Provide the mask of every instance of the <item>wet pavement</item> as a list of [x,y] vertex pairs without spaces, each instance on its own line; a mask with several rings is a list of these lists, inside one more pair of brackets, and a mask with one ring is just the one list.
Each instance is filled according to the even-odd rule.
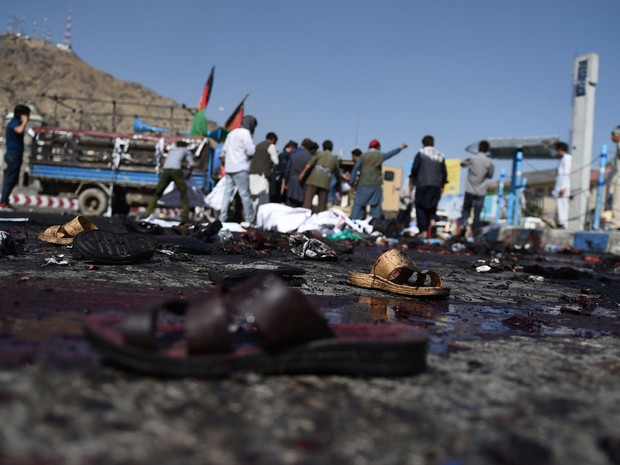
[[[482,244],[438,245],[402,241],[415,262],[438,272],[452,291],[449,300],[431,301],[400,298],[376,291],[352,287],[346,283],[347,270],[368,271],[387,246],[328,242],[339,254],[336,262],[300,260],[285,247],[286,237],[266,234],[227,244],[212,244],[212,254],[158,253],[148,262],[123,266],[92,265],[73,258],[70,248],[38,242],[34,236],[49,225],[66,223],[74,216],[31,213],[26,223],[0,221],[0,230],[8,231],[19,245],[18,255],[0,257],[0,464],[202,464],[206,463],[255,464],[544,464],[620,464],[620,323],[620,257],[599,254],[535,252],[529,248]],[[84,340],[81,327],[86,316],[98,313],[126,314],[174,301],[198,302],[214,290],[209,271],[256,266],[260,262],[301,266],[306,272],[293,282],[331,323],[374,322],[378,324],[403,323],[425,328],[429,334],[428,369],[420,375],[400,378],[355,378],[340,376],[263,376],[249,373],[218,380],[150,378],[109,366]],[[92,218],[101,228],[123,233],[131,224],[123,218]]]

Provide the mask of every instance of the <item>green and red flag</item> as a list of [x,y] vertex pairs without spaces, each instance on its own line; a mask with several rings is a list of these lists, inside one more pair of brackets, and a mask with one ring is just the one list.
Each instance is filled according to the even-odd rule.
[[235,129],[240,127],[244,116],[244,104],[245,100],[250,96],[247,94],[233,112],[226,122],[224,126],[225,130],[231,131]]
[[208,132],[208,125],[205,111],[208,104],[213,86],[215,65],[211,70],[210,74],[204,87],[203,92],[197,106],[197,111],[194,115],[192,122],[192,127],[190,133],[193,136],[206,136]]

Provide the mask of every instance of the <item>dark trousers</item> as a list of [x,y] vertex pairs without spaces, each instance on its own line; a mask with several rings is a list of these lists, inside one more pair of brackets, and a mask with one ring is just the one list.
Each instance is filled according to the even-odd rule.
[[484,196],[479,196],[468,193],[465,193],[464,201],[462,210],[461,221],[461,228],[467,228],[470,213],[473,207],[472,231],[474,236],[478,235],[480,232],[480,217],[484,202]]
[[438,204],[441,197],[441,188],[436,186],[416,186],[415,197],[416,219],[418,229],[422,232],[427,232],[430,226],[431,221],[435,219]]
[[6,166],[4,172],[2,191],[0,202],[3,203],[10,203],[10,196],[12,191],[17,184],[19,179],[19,174],[23,159],[23,154],[7,154],[5,156],[5,162]]

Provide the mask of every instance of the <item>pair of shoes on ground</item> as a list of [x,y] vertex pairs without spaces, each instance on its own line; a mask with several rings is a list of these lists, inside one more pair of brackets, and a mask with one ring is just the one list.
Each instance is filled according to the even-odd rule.
[[[379,257],[372,268],[370,274],[350,271],[347,278],[349,284],[359,287],[379,290],[395,294],[419,298],[448,298],[450,293],[450,288],[444,287],[441,277],[434,271],[426,269],[421,269],[400,249],[391,249]],[[415,282],[408,281],[414,274],[417,274]]]
[[426,367],[427,333],[422,329],[399,323],[379,325],[367,323],[329,325],[309,303],[301,292],[288,288],[280,278],[272,274],[261,274],[243,282],[232,293],[223,294],[217,289],[213,289],[207,300],[187,308],[184,325],[158,321],[158,310],[123,316],[105,314],[93,315],[87,318],[84,328],[87,340],[110,361],[119,367],[151,375],[168,376],[220,377],[248,371],[266,374],[337,374],[359,376],[385,376],[414,375]]

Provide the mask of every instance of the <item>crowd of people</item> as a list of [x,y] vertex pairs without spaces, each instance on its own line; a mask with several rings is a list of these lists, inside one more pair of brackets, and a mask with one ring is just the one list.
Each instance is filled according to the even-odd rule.
[[[283,203],[293,208],[302,207],[318,213],[326,210],[338,200],[342,191],[350,191],[352,199],[351,219],[364,221],[368,216],[375,220],[382,219],[383,185],[383,163],[407,148],[407,144],[403,143],[395,149],[385,152],[381,150],[381,143],[375,139],[371,140],[365,153],[356,147],[351,153],[354,164],[350,172],[342,171],[338,157],[333,154],[334,146],[331,140],[325,139],[321,145],[307,137],[299,143],[290,139],[279,154],[276,149],[278,135],[269,131],[262,142],[254,144],[253,139],[257,121],[253,116],[248,115],[243,118],[241,127],[232,131],[227,137],[220,155],[221,165],[226,180],[219,220],[228,221],[229,210],[236,191],[239,196],[243,212],[242,226],[251,225],[260,206],[266,203]],[[448,182],[445,156],[434,147],[434,138],[428,134],[422,140],[422,147],[415,155],[409,183],[416,188],[412,203],[415,207],[421,236],[426,236],[434,218],[444,185]],[[409,218],[402,218],[405,227],[409,225]]]
[[[248,115],[243,118],[241,126],[228,134],[221,152],[221,173],[226,179],[219,219],[227,222],[231,204],[238,192],[243,217],[242,226],[249,226],[255,222],[257,208],[267,203],[282,203],[294,208],[302,207],[317,213],[324,211],[337,202],[341,192],[348,191],[352,204],[351,216],[352,220],[383,219],[382,205],[383,199],[383,163],[407,148],[405,143],[392,150],[384,152],[378,139],[371,140],[365,152],[357,148],[350,153],[354,164],[350,172],[343,171],[331,140],[325,139],[321,145],[307,137],[298,143],[290,139],[279,153],[277,149],[278,137],[275,132],[268,132],[263,141],[254,144],[254,135],[258,122],[254,116]],[[397,222],[406,227],[414,207],[419,237],[426,237],[430,234],[444,187],[448,181],[445,155],[435,147],[434,136],[426,135],[421,139],[421,147],[414,156],[408,186],[413,195],[405,196],[406,201],[398,215]],[[479,143],[477,154],[462,161],[461,166],[468,169],[460,224],[460,234],[480,235],[481,230],[481,214],[489,182],[494,174],[494,166],[489,155],[492,146],[484,140]],[[31,110],[25,105],[17,105],[5,130],[6,150],[4,158],[5,164],[0,209],[11,210],[10,195],[16,185],[23,159],[24,137]],[[189,217],[189,204],[185,179],[189,176],[183,168],[193,169],[192,154],[181,140],[167,156],[155,194],[147,207],[146,214],[152,213],[162,192],[170,182],[174,182],[179,190],[182,204],[182,220]],[[557,226],[565,229],[568,225],[568,211],[570,195],[571,156],[567,142],[558,142],[554,145],[555,153],[560,158],[553,195],[556,199]],[[611,131],[611,138],[616,146],[616,156],[612,162],[608,182],[607,196],[612,214],[610,223],[613,229],[620,229],[620,176],[617,166],[620,155],[620,125]]]

